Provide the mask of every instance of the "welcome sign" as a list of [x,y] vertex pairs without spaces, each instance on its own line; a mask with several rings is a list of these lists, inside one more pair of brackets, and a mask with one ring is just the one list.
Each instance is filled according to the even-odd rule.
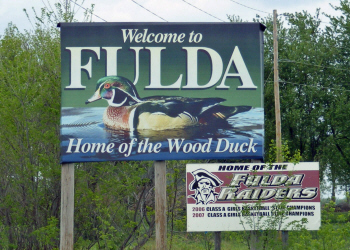
[[85,23],[61,23],[61,62],[62,78],[61,89],[62,93],[61,126],[61,162],[73,162],[127,160],[214,159],[261,159],[263,155],[264,134],[263,85],[263,32],[265,27],[258,23]]
[[284,230],[300,230],[296,225],[303,225],[309,230],[318,230],[321,224],[321,211],[319,177],[319,162],[303,162],[295,165],[291,163],[275,163],[271,165],[266,165],[262,163],[234,163],[212,164],[187,164],[186,168],[187,176],[187,231],[231,231],[279,229]]

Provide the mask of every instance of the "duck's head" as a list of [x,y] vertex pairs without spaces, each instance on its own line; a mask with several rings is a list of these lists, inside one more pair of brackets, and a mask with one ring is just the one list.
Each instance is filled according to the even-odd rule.
[[141,101],[137,93],[136,89],[131,81],[124,77],[118,76],[109,76],[99,79],[97,82],[96,90],[92,97],[88,99],[85,103],[86,104],[102,99],[107,100],[110,106],[118,107],[123,106],[130,106],[135,104]]

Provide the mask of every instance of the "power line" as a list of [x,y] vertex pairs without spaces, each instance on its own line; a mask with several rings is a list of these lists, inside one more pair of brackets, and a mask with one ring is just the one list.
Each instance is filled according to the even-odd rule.
[[273,71],[273,67],[272,67],[268,76],[265,81],[266,82],[268,82],[268,80],[270,77]]
[[225,22],[225,21],[221,19],[216,17],[209,13],[199,8],[184,0],[182,0],[182,1],[195,8],[210,16],[219,20],[223,22]]
[[[290,18],[290,14],[294,14],[292,13],[282,13],[284,14],[279,14],[285,17]],[[330,22],[320,21],[322,20],[318,19],[319,23],[321,23],[332,24]],[[310,14],[312,13],[307,12]]]
[[349,69],[339,68],[326,66],[313,64],[309,63],[300,62],[287,59],[280,59],[279,62],[294,63],[306,65],[318,67],[323,68],[328,68],[338,70],[346,71],[350,71]]
[[[320,88],[322,89],[333,90],[345,92],[350,92],[350,90],[344,89],[334,88],[330,87],[318,86],[305,84],[290,82],[282,80],[279,80],[280,83],[284,83],[296,85],[300,86],[311,87]],[[273,81],[265,81],[268,82],[274,83]]]
[[[70,0],[70,2],[78,6],[86,11],[90,11],[72,0]],[[97,15],[90,12],[92,15],[106,22],[108,22],[106,20],[98,16]]]
[[168,22],[168,21],[154,13],[140,4],[133,0],[130,0],[133,2],[138,5],[142,8],[154,15],[163,20],[167,22]]
[[[138,5],[142,8],[154,15],[163,20],[167,22],[168,22],[168,21],[154,13],[146,8],[140,4],[133,0],[130,0],[133,2]],[[78,6],[86,11],[90,11],[72,0],[70,0],[70,2]],[[94,16],[106,22],[108,22],[108,21],[100,17],[95,14],[91,13]]]
[[261,10],[256,9],[245,5],[233,0],[230,0],[230,1],[242,6],[253,10],[268,14],[272,14]]

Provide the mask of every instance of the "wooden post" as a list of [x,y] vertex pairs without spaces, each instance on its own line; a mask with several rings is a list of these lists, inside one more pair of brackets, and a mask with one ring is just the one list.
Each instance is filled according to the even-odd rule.
[[217,250],[221,250],[221,233],[219,230],[218,232],[214,232],[214,238],[215,236],[214,241],[214,249]]
[[276,131],[276,161],[278,162],[282,162],[282,152],[281,133],[281,128],[280,107],[280,101],[279,86],[279,82],[278,61],[278,49],[277,28],[277,12],[275,9],[273,12],[273,31],[274,63],[274,89],[275,105],[275,109]]
[[282,232],[282,237],[281,235],[282,239],[282,244],[283,246],[287,246],[288,244],[289,232],[284,230]]
[[250,250],[257,250],[259,249],[258,246],[260,238],[259,237],[259,233],[256,229],[255,231],[250,231]]
[[[280,105],[279,82],[278,59],[278,48],[277,25],[277,10],[273,10],[273,31],[274,59],[274,86],[275,108],[276,130],[276,162],[278,163],[283,162],[282,149],[282,141],[281,128]],[[280,231],[280,237],[284,246],[287,246],[288,242],[288,231]]]
[[155,161],[154,165],[155,171],[155,220],[156,226],[155,224],[156,232],[156,250],[163,250],[167,249],[167,244],[166,240],[167,236],[167,231],[166,208],[166,161]]
[[[255,230],[250,231],[250,250],[257,250],[259,246],[258,247],[260,240],[260,235],[258,230],[257,229]],[[262,163],[262,161],[258,159],[253,159],[252,158],[251,163]]]
[[74,238],[74,163],[70,163],[68,164],[62,164],[61,171],[61,202],[60,235],[60,250],[73,250]]

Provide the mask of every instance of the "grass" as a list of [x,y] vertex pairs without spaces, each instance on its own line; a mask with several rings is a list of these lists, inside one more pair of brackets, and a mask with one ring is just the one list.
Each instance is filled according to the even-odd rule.
[[[178,235],[174,236],[170,247],[170,237],[168,236],[167,242],[169,250],[181,250],[185,249],[196,250],[202,250],[206,249],[214,250],[214,233],[208,233],[203,236],[202,232],[200,236],[199,233],[186,233],[183,235]],[[242,242],[233,239],[231,240],[223,239],[221,242],[221,250],[231,250],[233,249],[238,250],[248,250],[248,247]],[[152,238],[140,249],[145,250],[152,250],[156,249],[155,244],[155,240],[156,239]]]

